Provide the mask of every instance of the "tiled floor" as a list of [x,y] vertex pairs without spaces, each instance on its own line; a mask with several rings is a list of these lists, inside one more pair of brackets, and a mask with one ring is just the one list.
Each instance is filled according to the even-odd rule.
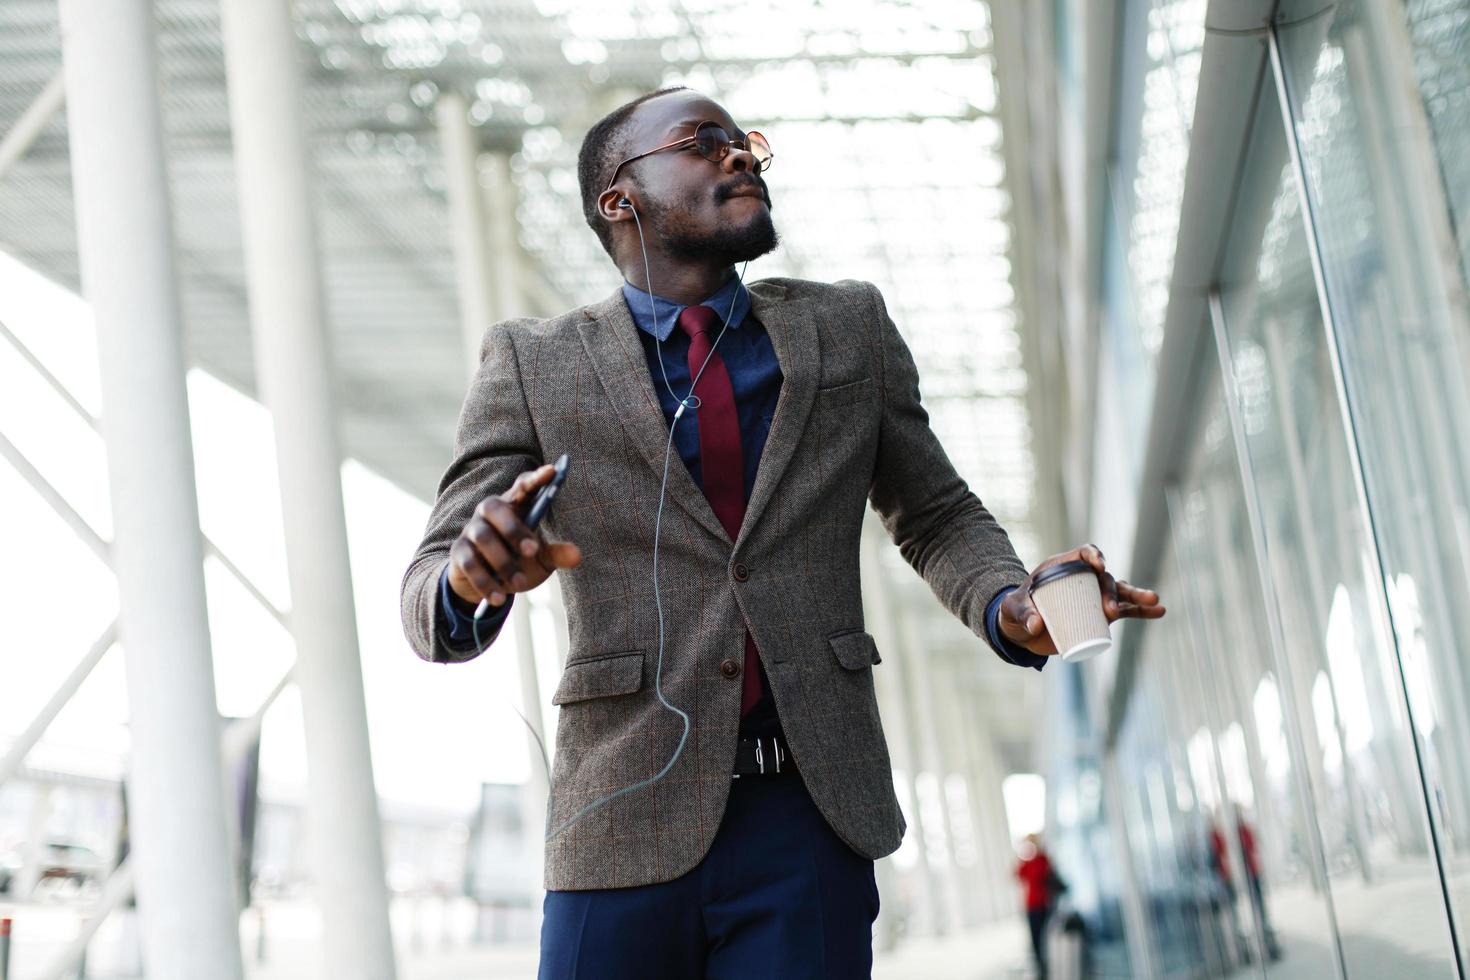
[[[875,957],[874,980],[1028,980],[1025,928],[1018,919],[939,939],[916,938],[903,941],[895,950]],[[468,946],[460,942],[445,943],[444,935],[427,913],[419,942],[399,941],[399,980],[516,980],[535,977],[538,953],[533,943],[524,942],[495,946]],[[263,962],[256,959],[256,930],[249,913],[242,931],[247,980],[321,980],[314,917],[308,906],[281,904],[270,908],[270,933]],[[26,980],[40,976],[78,926],[78,912],[64,906],[15,906],[4,911],[17,919],[11,979]],[[116,952],[125,920],[106,926],[94,944],[87,974],[91,980],[133,980],[137,973],[117,961]],[[395,912],[395,924],[401,927],[406,917]]]

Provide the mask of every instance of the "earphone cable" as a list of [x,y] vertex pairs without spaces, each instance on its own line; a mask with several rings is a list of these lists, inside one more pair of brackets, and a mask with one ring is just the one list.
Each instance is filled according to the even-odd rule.
[[[665,708],[682,719],[683,729],[678,745],[662,769],[653,776],[629,785],[597,799],[586,805],[557,827],[551,829],[552,798],[554,794],[550,762],[542,739],[522,712],[512,704],[512,708],[530,731],[539,748],[547,778],[548,794],[545,838],[548,842],[596,810],[620,797],[655,784],[670,772],[681,756],[687,742],[691,725],[689,715],[666,699],[661,687],[662,665],[664,657],[664,621],[658,575],[662,515],[667,493],[668,476],[677,425],[687,407],[700,408],[700,402],[693,391],[713,357],[718,344],[729,327],[749,263],[743,265],[738,276],[738,283],[723,321],[722,328],[712,344],[710,351],[691,380],[689,394],[680,400],[669,381],[662,353],[662,341],[641,221],[634,207],[633,212],[638,231],[659,363],[665,387],[678,406],[673,415],[666,444],[659,500],[656,510],[653,549],[653,588],[657,617],[657,653],[654,688],[656,697]],[[479,621],[475,620],[472,627],[477,651],[484,652],[479,633]]]

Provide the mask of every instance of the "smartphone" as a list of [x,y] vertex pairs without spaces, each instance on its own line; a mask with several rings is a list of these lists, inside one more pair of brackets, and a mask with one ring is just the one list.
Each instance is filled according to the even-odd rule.
[[[540,488],[523,522],[530,530],[535,530],[548,512],[551,505],[565,481],[569,465],[569,456],[563,453],[554,464],[554,472],[550,482]],[[482,599],[475,610],[474,619],[478,620],[490,609],[489,599]]]
[[569,456],[563,453],[554,464],[554,472],[550,481],[540,489],[524,521],[527,527],[534,530],[545,516],[566,478],[569,465]]

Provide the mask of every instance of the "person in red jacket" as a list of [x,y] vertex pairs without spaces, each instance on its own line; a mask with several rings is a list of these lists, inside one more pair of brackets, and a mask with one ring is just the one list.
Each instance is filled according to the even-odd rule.
[[1027,835],[1020,849],[1021,859],[1016,868],[1015,875],[1023,884],[1024,905],[1031,937],[1032,949],[1038,980],[1045,980],[1047,973],[1045,942],[1045,930],[1060,893],[1063,887],[1050,859],[1041,846],[1039,836],[1033,833]]
[[[1274,962],[1281,957],[1281,949],[1267,912],[1255,834],[1237,805],[1235,812],[1239,840],[1249,894],[1261,929],[1267,957]],[[1235,916],[1236,891],[1226,852],[1226,838],[1217,825],[1212,822],[1209,833],[1209,843],[1213,868],[1225,894],[1233,921]]]

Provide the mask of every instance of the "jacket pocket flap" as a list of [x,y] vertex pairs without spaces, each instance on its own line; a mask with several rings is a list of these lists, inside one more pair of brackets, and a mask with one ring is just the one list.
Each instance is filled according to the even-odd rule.
[[641,688],[644,658],[644,652],[640,650],[599,656],[593,659],[569,663],[564,670],[560,683],[552,699],[552,704],[559,705],[597,698],[633,693]]
[[828,637],[829,643],[838,661],[843,668],[854,671],[864,669],[882,661],[873,637],[865,632],[857,630],[844,632]]
[[858,380],[817,390],[817,397],[822,407],[829,409],[840,407],[873,398],[874,385],[871,377],[863,377]]

